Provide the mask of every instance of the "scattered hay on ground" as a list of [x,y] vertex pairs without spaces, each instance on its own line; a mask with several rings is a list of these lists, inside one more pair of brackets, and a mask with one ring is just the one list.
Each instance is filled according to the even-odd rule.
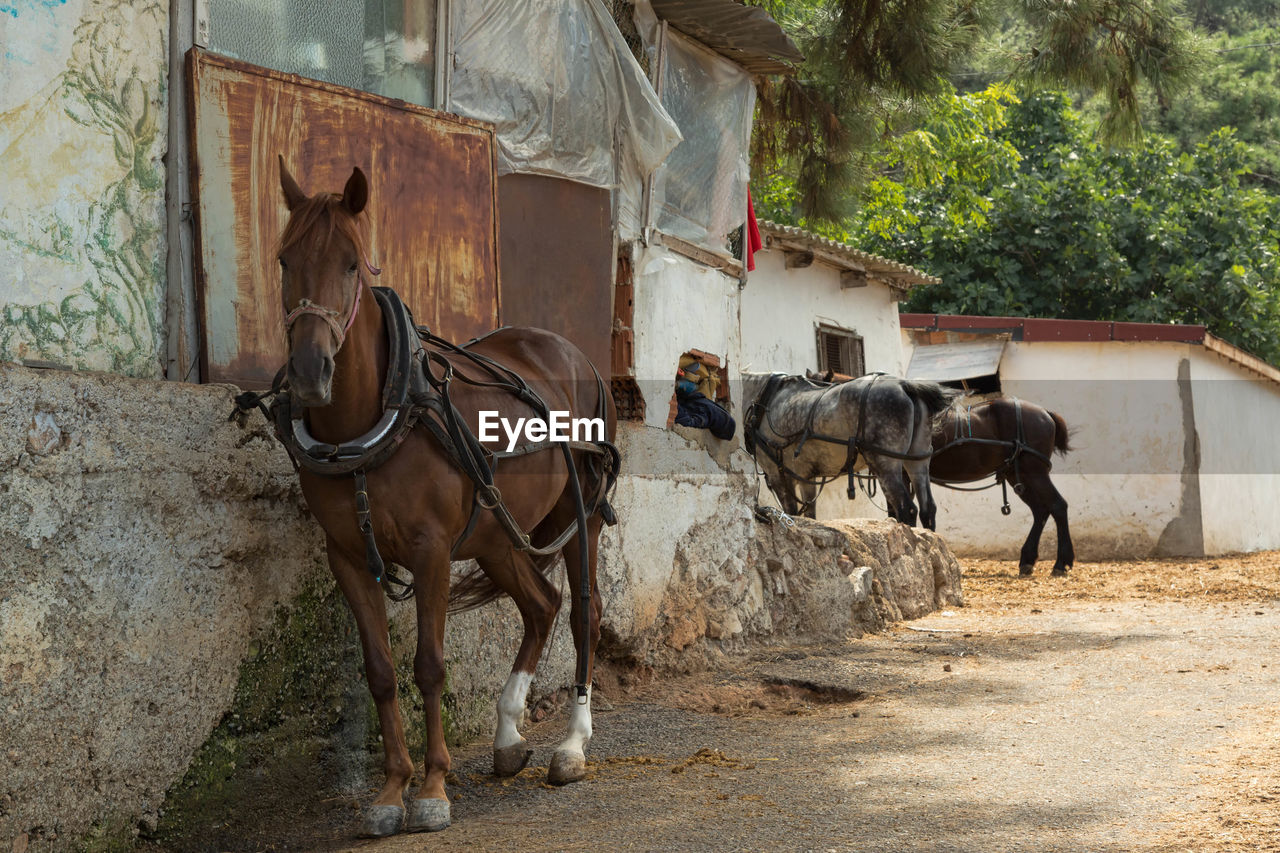
[[1280,550],[1218,557],[1095,562],[1078,562],[1066,578],[1050,577],[1048,561],[1041,561],[1032,577],[1019,576],[1017,561],[977,559],[961,559],[963,589],[968,607],[997,609],[1014,605],[1077,601],[1115,601],[1126,600],[1228,602],[1280,600]]
[[[1067,579],[1048,576],[1048,563],[1041,563],[1032,578],[1019,576],[1017,561],[962,559],[962,584],[968,608],[991,611],[1090,602],[1148,601],[1202,603],[1268,603],[1280,600],[1280,551],[1218,557],[1078,563]],[[1181,806],[1167,815],[1166,830],[1154,839],[1135,841],[1134,849],[1150,853],[1280,853],[1280,710],[1271,708],[1258,711],[1264,721],[1235,732],[1229,741],[1206,752],[1210,769],[1200,777],[1193,807]]]
[[1273,853],[1280,850],[1280,738],[1276,732],[1280,714],[1275,708],[1260,708],[1257,713],[1262,720],[1235,732],[1226,744],[1210,749],[1207,754],[1212,769],[1201,777],[1193,809],[1183,808],[1169,815],[1166,822],[1167,830],[1147,849],[1152,853]]

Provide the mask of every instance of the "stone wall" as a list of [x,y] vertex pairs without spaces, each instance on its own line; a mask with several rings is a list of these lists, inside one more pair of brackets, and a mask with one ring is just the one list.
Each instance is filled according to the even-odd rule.
[[[254,730],[253,712],[231,720],[232,705],[251,709],[268,702],[258,727],[288,723],[284,713],[307,701],[322,708],[307,730],[339,737],[338,716],[359,717],[360,726],[343,730],[359,752],[366,699],[353,625],[324,565],[321,533],[307,512],[288,459],[259,417],[244,431],[227,422],[236,388],[133,380],[104,374],[39,371],[0,364],[0,849],[23,834],[32,845],[107,833],[156,823],[166,792],[193,767],[192,759],[213,730],[233,734]],[[468,737],[488,726],[494,693],[505,677],[519,642],[519,621],[512,606],[505,603],[452,620],[447,642],[456,733]],[[407,661],[414,634],[408,604],[394,607],[393,636]],[[572,652],[562,641],[549,666],[570,672]],[[314,681],[357,688],[306,693]],[[293,613],[299,600],[324,611]]]
[[[212,816],[262,785],[276,766],[297,777],[300,766],[321,787],[363,791],[377,739],[352,621],[324,566],[320,532],[304,507],[292,467],[259,417],[243,430],[226,421],[236,388],[142,381],[107,375],[34,370],[0,364],[0,850],[21,839],[34,850],[79,848],[88,840],[130,838],[136,831],[179,832],[183,820]],[[602,537],[600,583],[606,600],[602,654],[626,664],[690,671],[760,642],[839,639],[959,602],[958,569],[939,539],[886,521],[760,525],[751,514],[757,487],[750,461],[730,443],[628,423],[618,437],[627,471],[614,498],[621,522]],[[502,602],[450,619],[446,640],[448,729],[455,740],[489,735],[495,695],[511,665],[522,632],[513,605]],[[574,651],[563,614],[535,680],[534,702],[571,683]],[[392,635],[401,674],[408,675],[414,636],[412,609],[408,603],[392,606]],[[400,696],[412,744],[420,737],[420,702],[409,678]]]
[[232,389],[171,385],[102,375],[41,372],[0,365],[0,730],[0,840],[25,830],[35,839],[81,834],[121,809],[133,815],[153,812],[228,705],[253,636],[299,590],[305,578],[320,571],[321,539],[300,505],[297,483],[274,441],[263,429],[242,433],[226,424]]

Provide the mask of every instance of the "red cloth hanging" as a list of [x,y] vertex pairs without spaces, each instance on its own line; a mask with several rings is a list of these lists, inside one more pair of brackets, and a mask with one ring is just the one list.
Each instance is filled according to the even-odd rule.
[[762,239],[755,214],[749,187],[747,193],[748,209],[746,235],[747,236],[746,255],[747,270],[752,272],[755,268],[754,253],[762,248]]

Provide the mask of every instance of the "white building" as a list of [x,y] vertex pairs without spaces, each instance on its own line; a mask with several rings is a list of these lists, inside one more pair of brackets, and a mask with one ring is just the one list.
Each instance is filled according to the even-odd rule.
[[902,376],[905,365],[900,338],[898,304],[913,287],[939,281],[913,268],[795,228],[766,221],[760,224],[763,249],[755,254],[756,268],[749,276],[741,296],[742,368],[753,372],[779,371],[792,374],[831,369],[851,376],[876,371]]
[[[1069,504],[1070,526],[1078,561],[1118,557],[1195,556],[1280,548],[1280,445],[1274,440],[1280,412],[1280,370],[1210,335],[1200,326],[904,314],[902,335],[909,376],[962,382],[1036,403],[1062,415],[1071,429],[1071,453],[1054,457],[1053,481]],[[1010,493],[1013,514],[1001,516],[999,488],[973,494],[934,489],[939,506],[938,531],[958,553],[1015,558],[1030,526],[1030,512]],[[1057,533],[1049,522],[1040,548],[1042,557],[1054,554]]]

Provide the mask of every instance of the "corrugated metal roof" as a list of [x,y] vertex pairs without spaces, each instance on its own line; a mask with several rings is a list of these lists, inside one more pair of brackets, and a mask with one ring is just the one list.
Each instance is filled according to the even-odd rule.
[[766,220],[758,223],[767,248],[798,251],[812,251],[817,258],[843,269],[863,271],[870,277],[880,279],[896,287],[907,289],[915,286],[940,283],[941,279],[930,275],[910,266],[859,250],[850,245],[825,238],[795,226],[783,225]]
[[753,74],[771,75],[795,73],[795,66],[805,59],[797,47],[772,17],[762,8],[744,5],[736,0],[652,0],[651,5],[655,13],[672,27],[721,54]]
[[913,352],[907,371],[907,378],[941,382],[966,380],[997,374],[1006,344],[1004,338],[990,341],[970,341],[916,346]]

